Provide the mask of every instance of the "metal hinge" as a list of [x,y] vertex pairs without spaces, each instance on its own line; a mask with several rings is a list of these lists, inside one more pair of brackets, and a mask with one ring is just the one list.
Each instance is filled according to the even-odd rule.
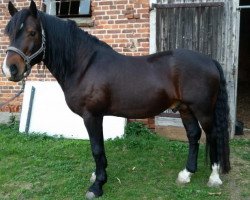
[[237,10],[240,11],[244,9],[250,9],[250,5],[246,5],[248,6],[239,6],[238,5]]

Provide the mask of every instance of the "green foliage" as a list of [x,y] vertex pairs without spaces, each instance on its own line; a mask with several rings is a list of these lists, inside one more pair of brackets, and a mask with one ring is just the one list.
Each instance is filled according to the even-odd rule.
[[139,122],[131,122],[127,124],[125,128],[124,140],[126,143],[126,147],[131,149],[135,148],[139,148],[140,149],[142,148],[151,149],[155,147],[152,144],[152,142],[157,140],[158,138],[155,134],[155,133],[148,129],[143,123]]
[[127,124],[125,128],[125,136],[134,136],[145,135],[149,135],[153,133],[142,123],[140,122],[131,122]]

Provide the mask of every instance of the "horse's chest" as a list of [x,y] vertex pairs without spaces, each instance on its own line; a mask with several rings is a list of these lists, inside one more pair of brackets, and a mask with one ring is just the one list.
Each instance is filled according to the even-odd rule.
[[[77,90],[69,92],[65,92],[65,97],[68,107],[75,113],[81,116],[82,116],[84,112],[98,113],[102,113],[106,112],[108,104],[108,100],[104,92],[103,92],[99,90],[95,90],[91,92],[87,92],[83,90],[79,90],[76,93]],[[83,92],[78,92],[80,91],[82,91]]]
[[65,99],[67,104],[71,111],[81,116],[82,116],[82,115],[84,108],[84,102],[81,103],[80,99],[78,95],[74,95],[69,93],[65,93]]

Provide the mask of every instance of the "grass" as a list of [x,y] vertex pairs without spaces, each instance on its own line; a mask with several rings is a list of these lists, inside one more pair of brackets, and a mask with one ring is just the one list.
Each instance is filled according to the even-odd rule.
[[[223,200],[232,199],[249,199],[250,193],[249,183],[250,171],[250,141],[242,139],[231,141],[233,171],[228,175],[221,176],[224,182],[223,186],[216,188],[210,188],[206,186],[210,172],[209,167],[204,164],[204,146],[201,144],[199,158],[199,170],[192,178],[191,183],[183,186],[176,184],[175,180],[179,171],[183,169],[186,161],[188,147],[186,143],[168,140],[149,133],[144,127],[133,126],[128,128],[130,134],[122,139],[109,140],[105,142],[107,157],[109,164],[107,170],[109,179],[107,184],[104,187],[104,196],[99,199],[106,200],[130,200],[153,199],[172,200],[217,199]],[[71,140],[60,138],[54,138],[43,135],[27,135],[18,133],[17,125],[0,125],[0,199],[53,199],[62,200],[71,199],[84,199],[85,193],[90,185],[89,180],[94,167],[89,141],[79,140]],[[144,133],[138,134],[138,129]]]

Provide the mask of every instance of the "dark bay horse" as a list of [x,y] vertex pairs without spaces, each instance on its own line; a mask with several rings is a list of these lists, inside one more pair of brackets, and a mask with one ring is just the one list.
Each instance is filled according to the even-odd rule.
[[182,183],[190,182],[191,175],[197,171],[197,158],[202,128],[206,134],[207,148],[210,158],[212,171],[208,184],[213,187],[222,184],[219,174],[219,170],[226,173],[230,170],[229,153],[229,142],[228,119],[229,110],[224,76],[220,64],[206,56],[193,51],[185,50],[176,50],[163,52],[145,56],[133,57],[121,55],[113,50],[110,46],[77,27],[74,21],[65,21],[38,11],[35,4],[32,0],[29,8],[18,11],[10,1],[8,8],[12,17],[5,29],[10,39],[10,45],[7,49],[7,53],[3,65],[3,72],[9,80],[17,82],[28,76],[32,66],[42,60],[59,83],[64,93],[67,104],[71,110],[82,117],[88,131],[93,155],[96,165],[96,169],[92,177],[93,183],[85,196],[89,199],[103,195],[102,187],[107,181],[107,175],[106,171],[107,163],[104,147],[102,124],[104,115],[111,115],[129,118],[143,118],[155,116],[168,108],[177,109],[180,113],[189,141],[189,154],[185,168],[179,174],[177,180]]

